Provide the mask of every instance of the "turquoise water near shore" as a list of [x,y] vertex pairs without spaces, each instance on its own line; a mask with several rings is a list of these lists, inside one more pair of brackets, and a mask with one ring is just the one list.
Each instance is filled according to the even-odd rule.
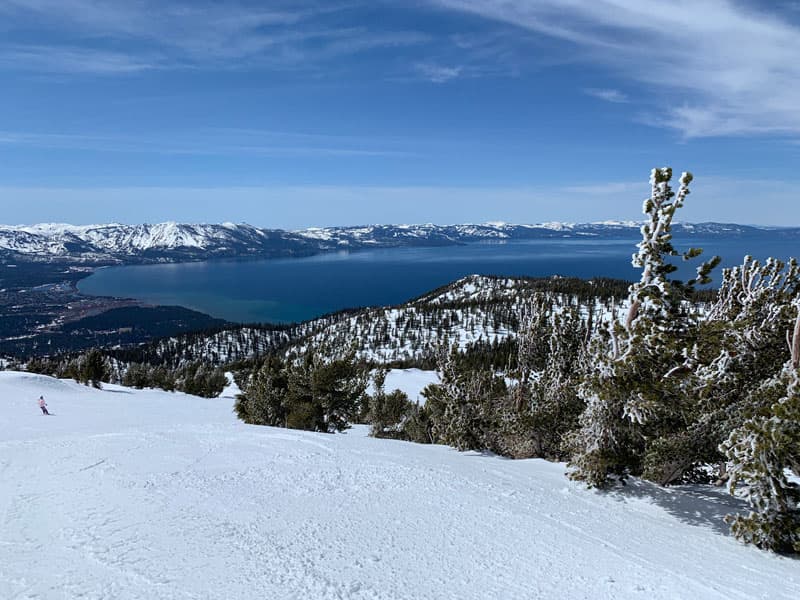
[[[86,294],[133,298],[154,304],[183,306],[235,322],[285,322],[300,321],[345,308],[398,304],[469,274],[521,276],[553,276],[636,278],[637,274],[630,261],[637,240],[549,239],[427,248],[399,248],[331,253],[302,258],[236,261],[227,260],[192,263],[115,267],[100,270],[79,283],[79,289]],[[800,255],[800,242],[786,239],[760,240],[753,248],[754,240],[716,238],[707,240],[692,238],[690,244],[705,248],[707,257],[719,253],[728,265],[740,263],[745,254],[750,253],[757,257],[775,256],[783,258]],[[682,269],[684,275],[692,275],[694,263]],[[684,249],[689,245],[676,239],[676,247]]]

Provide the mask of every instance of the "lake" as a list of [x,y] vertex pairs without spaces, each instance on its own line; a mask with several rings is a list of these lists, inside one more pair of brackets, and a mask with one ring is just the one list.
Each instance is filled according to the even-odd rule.
[[[183,306],[235,322],[287,322],[300,321],[345,308],[398,304],[469,274],[521,276],[544,276],[559,275],[586,278],[599,276],[626,279],[638,279],[638,273],[629,262],[638,239],[622,240],[572,239],[568,238],[425,248],[400,248],[331,253],[302,258],[258,260],[224,260],[193,263],[116,267],[99,270],[77,286],[85,294],[133,298],[152,304]],[[782,239],[771,240],[767,239],[691,239],[691,245],[706,248],[706,256],[720,254],[728,265],[741,263],[742,257],[749,252],[758,258],[769,256],[787,257],[800,255],[800,245],[797,241]],[[676,239],[676,248],[685,249],[690,243]],[[683,270],[685,278],[694,272],[692,267]]]

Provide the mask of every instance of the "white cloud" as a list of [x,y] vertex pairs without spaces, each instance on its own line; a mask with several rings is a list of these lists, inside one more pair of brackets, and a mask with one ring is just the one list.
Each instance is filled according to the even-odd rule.
[[770,14],[743,3],[726,0],[591,0],[428,0],[437,6],[469,13],[570,42],[578,49],[585,50],[583,60],[602,64],[619,76],[625,77],[660,99],[659,112],[650,119],[653,124],[674,128],[687,137],[753,134],[799,134],[800,127],[800,26],[787,20],[786,14]]
[[462,74],[464,70],[462,66],[448,66],[435,64],[434,63],[417,63],[414,67],[416,72],[423,78],[434,83],[444,83],[451,80],[459,78]]
[[101,74],[123,73],[150,68],[191,68],[196,67],[237,68],[256,66],[307,70],[340,56],[361,53],[377,48],[393,48],[427,43],[429,36],[416,31],[369,30],[330,18],[349,7],[337,2],[317,3],[312,0],[271,2],[268,9],[260,2],[219,3],[206,0],[0,0],[0,32],[15,32],[17,40],[13,45],[0,39],[0,67],[50,72],[83,72]]
[[[651,124],[676,130],[688,137],[800,133],[800,15],[787,2],[780,6],[764,3],[772,12],[739,0],[424,0],[441,9],[471,14],[500,25],[449,32],[392,31],[375,23],[353,26],[356,14],[350,1],[276,0],[268,3],[244,0],[235,3],[191,0],[0,0],[0,69],[71,73],[120,74],[172,68],[246,68],[254,66],[320,72],[340,57],[380,49],[406,49],[405,61],[414,76],[441,83],[463,77],[514,76],[527,67],[547,64],[546,52],[531,52],[532,45],[553,38],[569,43],[575,51],[570,55],[560,45],[557,59],[601,66],[649,105],[649,114],[633,116]],[[624,102],[628,96],[611,86],[583,90],[608,102]],[[413,49],[424,47],[427,61]],[[407,10],[408,3],[386,0]]]
[[585,94],[612,103],[627,103],[628,99],[627,95],[615,89],[595,88],[587,88],[583,90]]

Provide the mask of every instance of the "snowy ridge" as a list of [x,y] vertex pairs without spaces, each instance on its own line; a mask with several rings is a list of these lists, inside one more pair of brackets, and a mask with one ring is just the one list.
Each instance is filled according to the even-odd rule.
[[[744,508],[723,491],[712,487],[659,488],[636,480],[613,494],[599,494],[565,478],[564,465],[538,460],[507,460],[449,448],[367,438],[363,427],[339,436],[244,425],[234,419],[230,399],[204,399],[175,393],[108,386],[101,391],[33,374],[0,372],[0,469],[3,492],[0,497],[0,598],[104,598],[161,600],[287,598],[374,600],[525,598],[598,598],[667,600],[676,598],[793,600],[800,595],[798,562],[745,547],[726,534],[722,515]],[[43,392],[54,417],[40,416],[35,400]]]
[[[594,289],[593,284],[558,278],[543,279],[503,278],[472,275],[397,307],[379,307],[336,313],[287,328],[275,329],[267,327],[235,327],[204,336],[188,335],[148,344],[142,348],[143,360],[178,366],[188,361],[200,359],[217,365],[250,358],[280,349],[287,354],[299,353],[313,347],[340,356],[355,346],[357,357],[381,363],[422,360],[432,357],[442,344],[456,345],[463,350],[475,345],[496,344],[516,335],[522,314],[528,310],[536,296],[545,295],[557,311],[566,306],[575,306],[586,319],[591,309],[595,319],[608,318],[615,310],[620,319],[627,309],[624,301],[614,302],[613,293],[619,300],[625,296],[627,286],[623,283],[609,284],[615,288]],[[571,284],[581,291],[570,292]]]
[[[333,250],[384,247],[453,245],[462,243],[543,239],[558,237],[625,237],[638,238],[640,224],[636,222],[605,221],[596,223],[547,223],[528,225],[497,223],[454,225],[376,225],[353,227],[312,228],[296,231],[258,228],[247,224],[184,224],[172,222],[150,225],[134,225],[112,224],[79,226],[53,223],[24,226],[0,225],[0,257],[44,261],[50,260],[117,263],[166,262],[201,260],[218,257],[263,257],[305,255]],[[774,229],[710,223],[690,225],[674,225],[675,235],[756,235],[767,231],[800,237],[800,229]]]

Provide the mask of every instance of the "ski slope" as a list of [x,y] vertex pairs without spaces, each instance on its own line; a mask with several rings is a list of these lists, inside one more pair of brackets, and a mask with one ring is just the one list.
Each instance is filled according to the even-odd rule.
[[[231,398],[205,399],[156,391],[136,391],[114,386],[99,391],[41,376],[4,372],[0,374],[0,597],[4,599],[341,599],[446,598],[463,599],[572,598],[667,599],[795,599],[800,597],[800,561],[745,548],[726,535],[719,516],[737,508],[725,495],[704,488],[664,491],[636,481],[623,492],[607,495],[588,491],[564,478],[564,466],[537,460],[512,461],[449,449],[367,438],[363,427],[338,436],[242,425],[231,412]],[[54,417],[40,417],[35,398],[44,393]]]

